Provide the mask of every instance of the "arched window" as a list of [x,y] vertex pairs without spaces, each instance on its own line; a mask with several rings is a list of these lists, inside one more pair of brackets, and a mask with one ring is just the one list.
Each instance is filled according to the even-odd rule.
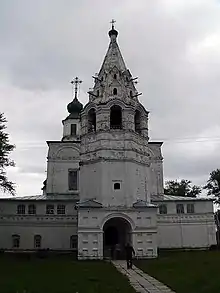
[[41,235],[35,235],[34,238],[34,247],[35,249],[40,248],[41,248],[41,242],[42,238]]
[[116,105],[115,105],[111,107],[110,112],[110,128],[113,129],[122,129],[122,110],[120,106]]
[[120,190],[121,185],[119,185],[121,184],[117,182],[115,183],[114,184],[114,190]]
[[34,204],[30,204],[28,207],[28,214],[36,214],[36,206]]
[[88,132],[92,132],[96,131],[96,116],[95,109],[90,109],[88,113]]
[[117,79],[117,74],[114,74],[114,79]]
[[71,236],[70,237],[70,249],[77,249],[77,241],[78,243],[77,235],[73,235]]
[[12,236],[12,248],[19,248],[20,246],[20,236],[15,234],[13,235]]
[[135,126],[135,131],[139,133],[141,133],[141,129],[140,125],[141,119],[141,115],[139,111],[137,110],[136,109],[134,118]]
[[17,214],[25,214],[25,205],[21,204],[17,206]]
[[159,213],[162,214],[167,214],[167,206],[165,204],[161,204],[160,206],[159,204]]
[[113,91],[113,95],[117,95],[117,88],[114,88]]

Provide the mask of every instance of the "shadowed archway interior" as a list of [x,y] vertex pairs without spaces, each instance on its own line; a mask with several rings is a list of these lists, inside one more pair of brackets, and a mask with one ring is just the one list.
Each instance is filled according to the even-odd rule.
[[104,225],[103,230],[103,245],[104,257],[112,257],[117,259],[121,259],[125,258],[125,255],[124,250],[125,246],[128,242],[131,243],[131,226],[129,222],[123,218],[119,217],[109,219]]

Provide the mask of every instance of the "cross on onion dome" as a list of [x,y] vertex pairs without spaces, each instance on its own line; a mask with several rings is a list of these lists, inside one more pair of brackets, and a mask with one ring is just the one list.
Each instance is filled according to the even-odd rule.
[[72,94],[73,92],[73,88],[75,93],[75,98],[77,99],[78,88],[79,86],[82,82],[82,80],[81,80],[77,77],[76,77],[70,82],[72,85]]
[[116,22],[113,18],[110,23],[112,24],[112,29],[114,29],[114,23],[116,23]]

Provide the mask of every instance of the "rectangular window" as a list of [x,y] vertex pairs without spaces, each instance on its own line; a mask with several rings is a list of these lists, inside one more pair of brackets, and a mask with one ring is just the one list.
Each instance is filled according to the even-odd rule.
[[54,205],[52,205],[48,204],[46,207],[46,214],[54,214]]
[[34,247],[37,248],[41,248],[41,235],[35,235],[34,238]]
[[176,206],[176,210],[177,214],[184,214],[184,205],[182,204],[177,204]]
[[73,191],[74,190],[78,190],[78,171],[76,170],[69,170],[68,178],[68,182],[69,190]]
[[32,204],[28,206],[28,214],[36,214],[36,206],[33,204]]
[[195,213],[195,209],[194,204],[187,204],[187,213]]
[[18,235],[12,235],[12,248],[19,248],[20,246],[20,236]]
[[75,124],[71,124],[71,135],[76,135],[77,125]]
[[65,214],[65,205],[61,205],[63,204],[57,206],[57,213],[58,215],[62,215]]
[[167,214],[167,206],[164,204],[160,205],[159,206],[159,213],[162,214]]
[[25,205],[21,204],[17,206],[17,214],[25,214]]
[[77,249],[77,245],[78,239],[77,235],[72,235],[70,238],[70,248],[73,249]]

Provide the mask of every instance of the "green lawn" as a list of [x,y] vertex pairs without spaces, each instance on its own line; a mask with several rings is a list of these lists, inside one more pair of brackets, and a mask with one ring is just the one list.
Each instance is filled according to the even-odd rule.
[[29,260],[21,259],[17,259],[3,255],[0,255],[0,293],[23,293],[24,289],[28,293],[99,293],[117,293],[115,292],[132,293],[136,292],[130,287],[127,279],[123,276],[109,263],[98,261],[84,261],[78,262],[73,260],[69,257],[60,256],[47,259],[36,259],[36,258]]
[[141,261],[137,261],[136,265],[145,272],[161,281],[167,285],[172,289],[178,293],[220,293],[220,251],[194,251],[190,252],[172,252],[162,253],[158,259]]

